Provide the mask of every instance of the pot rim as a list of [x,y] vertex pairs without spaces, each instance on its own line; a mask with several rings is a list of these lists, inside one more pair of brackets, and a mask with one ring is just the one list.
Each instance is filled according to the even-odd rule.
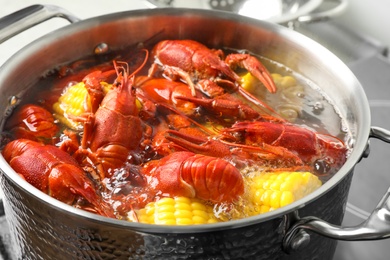
[[323,195],[342,180],[350,173],[361,158],[368,141],[371,123],[370,109],[364,90],[349,68],[337,57],[323,46],[311,39],[297,32],[282,26],[269,22],[220,11],[183,8],[165,8],[161,9],[155,9],[135,10],[109,14],[91,18],[58,29],[32,42],[20,50],[4,63],[0,70],[0,83],[10,69],[18,67],[18,62],[29,56],[34,50],[41,49],[45,42],[51,42],[59,41],[63,37],[79,30],[85,30],[92,27],[101,25],[109,21],[157,15],[165,15],[186,16],[191,15],[221,19],[228,19],[235,22],[253,25],[270,31],[290,41],[299,42],[300,46],[308,48],[315,58],[318,52],[326,58],[329,64],[337,64],[338,73],[344,76],[342,80],[347,84],[354,84],[354,94],[358,99],[359,105],[358,109],[364,122],[358,125],[357,136],[351,153],[346,162],[336,174],[319,188],[304,198],[271,212],[261,214],[247,218],[211,224],[205,224],[185,226],[175,226],[137,223],[105,217],[76,208],[59,201],[40,191],[21,178],[9,165],[1,155],[0,158],[0,167],[6,178],[25,191],[46,204],[59,210],[64,211],[95,222],[102,222],[107,225],[125,228],[147,233],[197,233],[215,231],[242,227],[263,222],[272,219],[281,217],[303,207]]

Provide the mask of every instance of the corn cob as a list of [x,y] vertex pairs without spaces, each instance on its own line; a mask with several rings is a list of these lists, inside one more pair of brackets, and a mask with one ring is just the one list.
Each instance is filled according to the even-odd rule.
[[89,96],[83,82],[79,82],[79,83],[67,88],[54,105],[53,104],[54,115],[59,121],[61,123],[74,130],[80,129],[81,123],[75,121],[71,119],[72,115],[74,117],[81,116],[87,109],[91,107],[90,103],[88,102]]
[[[82,115],[91,109],[91,105],[89,95],[86,88],[84,82],[80,82],[67,88],[54,105],[53,104],[54,115],[59,122],[72,129],[77,130],[81,130],[82,124],[72,119],[72,118],[76,118]],[[101,82],[101,85],[105,94],[112,88],[112,85],[105,82]]]
[[322,185],[322,184],[318,177],[309,172],[258,172],[248,181],[249,185],[248,202],[254,206],[246,210],[253,211],[248,215],[254,215],[271,211],[287,205],[300,199],[312,192]]
[[136,212],[139,222],[149,224],[172,225],[184,225],[205,224],[218,222],[218,219],[214,215],[212,206],[206,204],[200,200],[195,198],[179,197],[173,198],[163,198],[155,202],[151,202],[146,205],[145,208],[141,209]]
[[213,207],[195,198],[178,197],[172,198],[164,198],[157,201],[149,203],[142,209],[136,211],[138,221],[142,223],[166,225],[188,225],[213,223],[252,216],[271,211],[283,207],[304,197],[312,192],[322,185],[318,177],[309,172],[253,172],[246,176],[247,191],[243,198],[238,202],[227,207],[224,204]]
[[[297,80],[292,76],[286,75],[288,76],[283,76],[280,74],[276,73],[272,73],[271,75],[273,80],[279,89],[284,89],[298,85],[297,84]],[[248,72],[241,77],[241,86],[246,90],[252,93],[256,90],[256,85],[259,81],[252,74]]]
[[287,75],[286,76],[282,76],[282,75],[277,73],[273,73],[272,75],[271,73],[272,78],[277,86],[278,88],[283,89],[290,88],[288,87],[293,87],[297,85],[297,81],[295,78],[295,77]]

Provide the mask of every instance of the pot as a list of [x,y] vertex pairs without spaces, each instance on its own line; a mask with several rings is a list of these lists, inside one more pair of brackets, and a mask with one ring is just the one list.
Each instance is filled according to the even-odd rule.
[[[181,8],[196,8],[201,9],[226,11],[254,18],[281,24],[289,24],[289,26],[293,26],[295,22],[302,23],[314,22],[328,19],[338,15],[344,11],[348,5],[347,0],[279,0],[270,2],[268,1],[246,0],[232,0],[228,1],[224,0],[198,0],[189,2],[184,0],[144,0],[145,3],[152,8],[172,7]],[[321,8],[322,5],[326,6],[325,3],[334,3],[327,8]]]
[[[26,90],[55,66],[79,59],[94,52],[96,46],[107,46],[112,49],[139,43],[155,35],[168,39],[189,38],[199,41],[209,46],[226,46],[238,49],[246,49],[283,64],[317,84],[336,105],[349,128],[354,147],[344,166],[327,182],[316,191],[304,198],[280,209],[260,215],[230,222],[192,226],[161,226],[127,222],[100,216],[71,207],[39,191],[19,177],[1,156],[0,159],[0,183],[4,193],[4,207],[14,242],[17,257],[23,259],[167,259],[245,259],[331,259],[338,239],[350,240],[382,239],[390,236],[389,191],[384,197],[367,221],[356,227],[339,227],[343,217],[354,168],[359,161],[368,155],[368,143],[370,136],[390,143],[390,132],[380,128],[370,126],[370,113],[367,99],[363,89],[354,75],[337,57],[321,46],[308,38],[282,26],[229,13],[208,10],[168,9],[138,10],[112,14],[81,21],[57,8],[50,6],[34,6],[27,9],[30,21],[42,21],[55,16],[64,17],[74,23],[38,39],[21,50],[7,61],[0,70],[0,94],[1,127]],[[1,35],[8,37],[21,29],[14,25],[12,33],[7,32]],[[23,11],[18,13],[20,18],[25,16]]]

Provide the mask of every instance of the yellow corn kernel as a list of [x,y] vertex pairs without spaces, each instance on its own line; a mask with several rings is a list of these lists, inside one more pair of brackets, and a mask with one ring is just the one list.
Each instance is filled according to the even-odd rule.
[[189,218],[176,218],[176,225],[193,225],[194,223],[191,217],[191,219]]
[[208,215],[206,218],[199,216],[193,216],[192,218],[193,224],[207,224]]
[[[241,77],[241,87],[248,91],[249,92],[254,93],[260,81],[250,73],[248,72]],[[282,88],[296,85],[296,80],[294,77],[290,76],[283,76],[279,74],[275,73],[271,74],[272,79],[277,87],[281,86]]]
[[260,213],[265,213],[270,211],[270,207],[265,205],[261,205],[260,208],[259,214]]
[[278,84],[282,81],[283,77],[281,74],[276,73],[272,73],[271,76],[275,83],[275,84],[279,85]]
[[241,77],[241,87],[247,91],[253,93],[255,89],[256,85],[255,83],[257,80],[252,74],[248,72],[249,73],[247,73]]
[[294,77],[290,76],[284,76],[283,78],[282,76],[280,83],[280,87],[285,88],[287,88],[295,86],[297,83],[296,79]]
[[189,225],[213,223],[220,222],[214,215],[212,206],[206,204],[202,201],[196,198],[178,197],[173,198],[163,198],[155,202],[151,202],[146,205],[145,208],[136,211],[138,222],[150,224],[173,225]]
[[113,85],[106,82],[100,82],[101,87],[102,87],[104,95],[105,94],[109,93],[107,92],[114,88],[114,87]]
[[260,188],[261,189],[255,190],[255,191],[253,199],[255,201],[261,201],[264,193],[264,189]]
[[153,224],[166,225],[176,225],[176,220],[174,219],[167,219],[165,220],[161,220],[156,223]]
[[200,202],[193,200],[191,203],[191,208],[195,211],[206,211],[207,209],[206,205]]
[[294,202],[294,196],[292,192],[290,191],[282,191],[280,201],[280,207],[286,206],[287,205],[293,202]]
[[139,221],[143,223],[147,223],[151,221],[150,215],[147,213],[147,209],[146,208],[139,210],[143,212],[138,216]]
[[176,197],[175,196],[174,201],[175,206],[179,204],[177,203],[185,203],[187,204],[191,203],[191,199],[186,197]]
[[163,221],[167,219],[174,219],[176,218],[174,212],[168,212],[162,211],[158,211],[158,214],[155,219],[157,219],[159,221]]
[[199,210],[195,209],[192,211],[193,217],[194,218],[201,218],[205,220],[207,220],[209,217],[209,213],[203,210]]
[[175,210],[174,214],[175,218],[179,219],[182,218],[192,218],[193,214],[192,211],[186,210],[182,210],[178,209],[180,210]]
[[221,221],[218,221],[218,219],[214,217],[210,217],[207,222],[207,224],[217,223]]
[[179,202],[175,205],[175,209],[181,210],[185,210],[190,211],[192,210],[191,205],[188,203]]
[[158,212],[174,212],[175,208],[174,205],[166,204],[159,204],[158,206],[159,206],[158,210],[160,211]]
[[155,207],[151,204],[147,204],[149,205],[146,205],[144,209],[141,210],[145,210],[145,214],[150,216],[153,215],[154,215],[155,209]]
[[312,192],[322,185],[321,181],[313,174],[309,172],[256,172],[248,178],[247,182],[250,187],[248,194],[249,198],[249,205],[252,204],[254,209],[251,213],[245,213],[252,215],[266,212],[280,208],[300,199]]
[[276,208],[275,209],[280,207],[281,193],[280,191],[276,190],[274,190],[270,196],[270,203],[269,203],[272,208]]

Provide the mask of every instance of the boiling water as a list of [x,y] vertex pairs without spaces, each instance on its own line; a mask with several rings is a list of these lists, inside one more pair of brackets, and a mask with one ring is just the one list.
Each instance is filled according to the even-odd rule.
[[290,122],[310,128],[319,133],[332,135],[337,137],[344,141],[348,138],[348,129],[343,128],[344,122],[337,108],[321,88],[308,79],[279,63],[259,57],[270,71],[278,88],[276,93],[272,94],[267,91],[262,86],[256,87],[257,95],[286,119]]
[[[272,115],[279,115],[289,122],[309,128],[319,133],[334,136],[347,143],[349,137],[348,131],[337,109],[327,97],[325,93],[321,91],[321,86],[317,86],[307,79],[283,65],[263,58],[259,57],[270,71],[278,88],[277,92],[274,94],[269,93],[259,81],[248,78],[251,82],[249,91],[272,109],[262,108],[249,103],[253,108],[257,109],[260,113],[268,112]],[[30,89],[25,98],[20,105],[24,103],[35,103],[50,108],[55,100],[59,97],[66,86],[71,82],[80,81],[87,72],[83,69],[100,64],[111,64],[112,59],[129,61],[129,70],[132,71],[139,66],[143,58],[143,53],[130,61],[128,60],[128,56],[120,52],[94,57],[56,68],[46,74],[38,84]],[[126,179],[120,170],[112,179],[104,180],[106,188],[111,192],[103,194],[109,202],[118,192],[128,189]],[[144,74],[146,76],[148,66],[146,66],[137,76]],[[332,176],[331,175],[325,177],[321,177],[324,182]],[[336,173],[338,169],[333,169],[331,174]],[[237,93],[231,93],[243,100]],[[138,170],[132,166],[131,172]],[[243,72],[239,75],[245,75],[244,78],[248,76]],[[62,124],[61,129],[66,128]],[[2,134],[6,136],[7,132]]]

